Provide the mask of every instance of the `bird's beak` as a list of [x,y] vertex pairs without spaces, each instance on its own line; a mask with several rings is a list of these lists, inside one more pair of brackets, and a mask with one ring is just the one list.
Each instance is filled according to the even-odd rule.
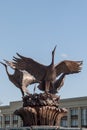
[[57,44],[54,48],[54,52],[56,50]]
[[57,45],[56,45],[53,50],[52,53],[53,54],[54,54],[56,49]]
[[5,65],[7,65],[2,62],[0,62],[1,64],[5,66]]

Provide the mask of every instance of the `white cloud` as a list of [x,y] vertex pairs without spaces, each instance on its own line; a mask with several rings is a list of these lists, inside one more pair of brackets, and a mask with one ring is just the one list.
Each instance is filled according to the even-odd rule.
[[69,56],[67,54],[63,53],[61,55],[62,58],[67,58]]

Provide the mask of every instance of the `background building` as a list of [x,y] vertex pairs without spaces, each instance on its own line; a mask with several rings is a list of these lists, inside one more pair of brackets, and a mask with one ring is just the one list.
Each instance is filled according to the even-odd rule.
[[0,128],[5,128],[14,127],[18,127],[22,126],[22,121],[20,117],[13,114],[15,110],[21,107],[22,107],[22,101],[17,101],[15,102],[10,102],[10,105],[6,106],[0,106]]
[[[60,107],[67,108],[68,110],[67,116],[66,116],[61,119],[61,123],[60,125],[64,127],[77,127],[81,128],[82,127],[87,128],[87,97],[79,97],[77,98],[61,99],[60,102]],[[13,114],[15,110],[21,107],[22,107],[22,101],[16,101],[14,102],[9,102],[11,103],[7,106],[0,106],[0,128],[15,127],[19,127],[23,125],[22,122],[21,118],[20,117]]]
[[61,126],[68,127],[76,127],[83,128],[87,128],[87,97],[81,97],[77,98],[73,98],[67,99],[62,99],[60,102],[60,107],[64,107],[68,109],[68,111],[67,116],[62,118],[61,122]]

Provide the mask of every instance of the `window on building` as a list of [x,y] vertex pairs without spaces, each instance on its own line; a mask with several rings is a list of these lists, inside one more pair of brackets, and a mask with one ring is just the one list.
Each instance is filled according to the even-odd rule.
[[71,127],[78,127],[78,119],[71,119]]
[[10,124],[5,124],[5,128],[9,128],[10,126]]
[[13,125],[14,127],[18,127],[18,116],[17,115],[13,115]]
[[2,116],[0,116],[0,123],[2,120]]
[[10,124],[10,115],[5,115],[5,124]]
[[5,126],[6,128],[10,127],[10,115],[5,115]]
[[65,117],[61,118],[61,124],[59,124],[63,127],[67,127],[67,116],[63,116]]
[[23,127],[23,122],[21,118],[19,116],[20,120],[20,126]]
[[13,115],[13,121],[18,121],[18,116],[17,115]]
[[78,127],[78,108],[72,108],[71,111],[71,127]]
[[2,116],[0,116],[0,128],[2,128]]
[[79,115],[78,114],[78,109],[76,108],[72,108],[71,111],[71,116]]
[[10,121],[10,115],[5,115],[5,121]]
[[87,129],[87,108],[82,108],[81,111],[81,123],[82,127],[86,127]]

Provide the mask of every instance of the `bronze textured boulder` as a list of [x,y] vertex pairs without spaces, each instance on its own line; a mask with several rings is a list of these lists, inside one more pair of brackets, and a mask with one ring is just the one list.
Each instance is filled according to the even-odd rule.
[[23,107],[29,106],[33,107],[34,106],[57,106],[58,108],[59,104],[59,101],[60,97],[56,95],[48,93],[44,93],[36,94],[38,93],[34,94],[31,94],[28,96],[23,97]]

